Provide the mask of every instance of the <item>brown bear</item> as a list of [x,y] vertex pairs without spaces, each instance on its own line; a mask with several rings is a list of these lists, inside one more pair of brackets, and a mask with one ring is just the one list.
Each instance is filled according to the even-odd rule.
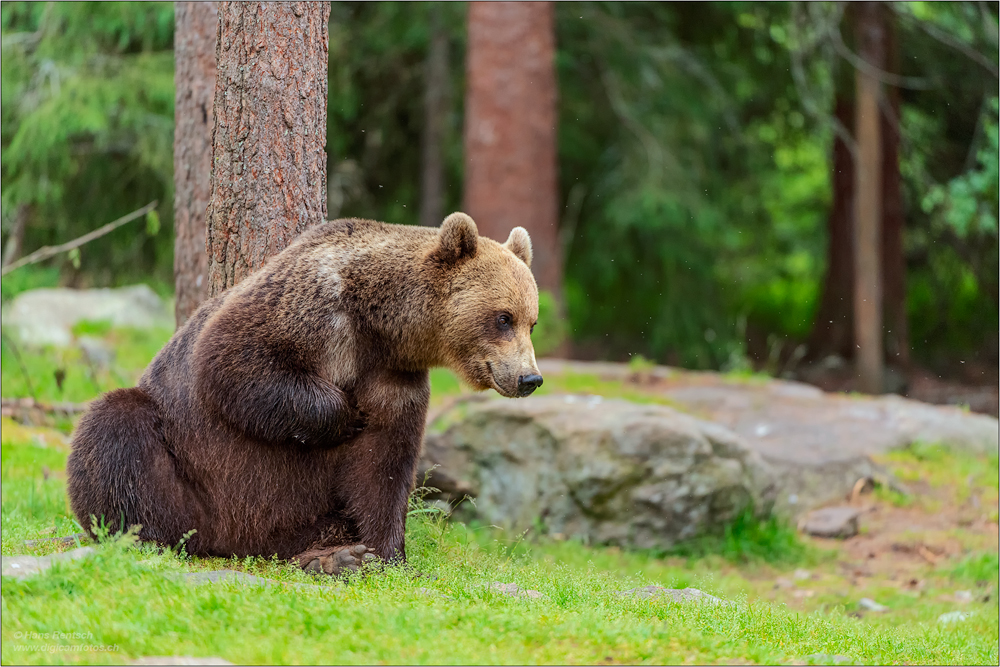
[[346,218],[314,226],[245,281],[203,304],[153,360],[136,387],[112,391],[96,401],[77,427],[68,464],[68,488],[73,512],[89,531],[96,519],[112,531],[139,524],[139,538],[165,545],[184,544],[193,555],[294,557],[307,570],[337,573],[371,559],[405,561],[404,534],[408,497],[413,485],[429,400],[429,368],[445,365],[477,390],[492,388],[507,397],[526,396],[541,384],[530,336],[538,315],[538,291],[530,269],[532,251],[527,231],[515,227],[504,244],[480,237],[471,217],[455,212],[437,229]]

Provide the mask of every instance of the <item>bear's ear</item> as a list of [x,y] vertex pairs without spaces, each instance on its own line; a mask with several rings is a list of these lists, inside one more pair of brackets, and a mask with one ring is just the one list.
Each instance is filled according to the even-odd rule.
[[516,227],[512,229],[508,238],[504,245],[507,248],[530,268],[533,255],[531,241],[527,231],[522,227]]
[[455,212],[448,216],[443,222],[440,229],[440,241],[439,254],[442,259],[453,262],[474,257],[477,251],[478,243],[478,230],[476,224],[470,216],[460,212]]

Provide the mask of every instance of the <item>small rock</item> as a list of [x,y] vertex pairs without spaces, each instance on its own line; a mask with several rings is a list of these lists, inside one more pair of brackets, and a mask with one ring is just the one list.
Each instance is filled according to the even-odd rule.
[[538,599],[548,597],[543,594],[535,590],[525,589],[519,587],[515,584],[511,583],[492,582],[491,587],[504,594],[517,598],[523,598]]
[[812,511],[801,520],[799,527],[801,531],[814,536],[830,538],[847,538],[852,537],[858,533],[858,517],[862,514],[861,510],[851,507],[832,507]]
[[938,622],[947,624],[951,623],[964,621],[972,616],[972,612],[954,611],[943,614],[938,617]]
[[792,593],[793,597],[798,599],[805,598],[810,598],[814,596],[815,592],[812,590],[797,590]]
[[802,568],[794,570],[793,577],[796,581],[808,579],[811,577],[811,572]]
[[963,603],[967,603],[973,601],[973,595],[971,591],[965,590],[959,590],[954,593],[953,597],[956,602]]
[[676,589],[669,589],[661,586],[653,585],[644,587],[640,587],[619,592],[618,595],[623,596],[632,596],[642,598],[649,598],[661,596],[668,597],[677,602],[684,602],[693,601],[715,603],[725,603],[725,601],[719,598],[694,588]]
[[235,664],[221,658],[215,657],[173,656],[150,656],[137,659],[128,664],[134,665],[231,665]]
[[866,597],[859,600],[859,606],[866,610],[879,613],[888,611],[889,607],[878,603],[869,598]]
[[89,556],[95,551],[93,547],[83,547],[66,552],[53,554],[41,557],[25,555],[11,556],[3,556],[0,560],[2,560],[2,576],[9,576],[17,578],[26,578],[32,575],[43,572],[51,567],[54,563],[72,561]]
[[774,587],[784,589],[795,588],[795,583],[791,580],[783,577],[779,577],[775,579]]
[[837,654],[828,654],[818,653],[805,656],[808,661],[819,664],[837,664],[852,663],[853,659],[849,656]]

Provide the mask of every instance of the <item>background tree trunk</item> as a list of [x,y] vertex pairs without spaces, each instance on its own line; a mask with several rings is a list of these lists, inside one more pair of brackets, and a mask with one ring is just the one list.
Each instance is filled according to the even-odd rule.
[[174,221],[175,237],[174,270],[176,297],[175,312],[176,323],[179,328],[208,295],[206,236],[206,215],[211,189],[213,111],[216,77],[216,37],[218,29],[218,6],[216,2],[175,2],[175,100],[174,165]]
[[524,226],[531,235],[534,251],[533,272],[540,288],[560,296],[562,267],[558,239],[558,192],[556,150],[557,127],[554,18],[552,2],[470,2],[468,11],[466,96],[464,140],[465,210],[475,219],[481,233],[502,243],[513,226]]
[[[855,175],[856,179],[854,252],[855,260],[855,340],[857,347],[856,361],[861,391],[879,394],[883,388],[883,362],[881,264],[882,180],[883,169],[881,137],[881,84],[873,73],[860,69],[856,72],[857,90],[855,123],[858,153]],[[861,3],[857,12],[857,36],[860,55],[869,64],[881,70],[885,68],[885,35],[880,6],[876,3]]]
[[299,232],[326,219],[326,134],[329,2],[221,2],[219,10],[212,187],[208,216],[209,288],[212,297],[240,281],[286,247]]
[[430,9],[431,36],[425,70],[424,129],[422,152],[420,224],[427,226],[438,226],[442,222],[444,214],[444,170],[442,153],[446,118],[448,110],[448,37],[443,25],[442,11],[439,3],[434,3]]
[[[849,146],[835,133],[832,155],[832,182],[833,198],[827,224],[828,233],[827,270],[819,309],[809,340],[810,357],[817,359],[836,354],[845,359],[854,358],[853,291],[854,282],[854,163]],[[835,118],[853,134],[853,101],[844,95],[838,95],[835,102]]]
[[24,203],[19,203],[16,209],[13,223],[3,249],[2,260],[2,266],[5,267],[12,263],[19,258],[23,249],[23,241],[28,219],[31,213],[31,205]]
[[[883,305],[885,332],[885,350],[889,364],[905,367],[909,365],[909,348],[905,280],[906,269],[903,244],[903,235],[905,226],[901,177],[899,165],[899,149],[900,89],[894,86],[887,86],[884,92],[881,128],[883,152],[882,189],[882,245]],[[885,37],[886,71],[899,74],[899,53],[895,27],[895,17],[890,8],[881,4]]]

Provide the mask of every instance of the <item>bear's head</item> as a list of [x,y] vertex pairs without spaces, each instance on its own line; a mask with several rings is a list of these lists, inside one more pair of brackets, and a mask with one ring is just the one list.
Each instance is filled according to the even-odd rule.
[[443,355],[447,365],[476,390],[492,389],[507,397],[526,397],[542,384],[530,336],[538,317],[538,289],[530,269],[532,254],[530,238],[523,227],[515,227],[504,244],[479,236],[475,222],[465,213],[453,213],[444,220],[439,232],[438,245],[433,252],[434,260],[446,277],[445,307],[443,314]]

